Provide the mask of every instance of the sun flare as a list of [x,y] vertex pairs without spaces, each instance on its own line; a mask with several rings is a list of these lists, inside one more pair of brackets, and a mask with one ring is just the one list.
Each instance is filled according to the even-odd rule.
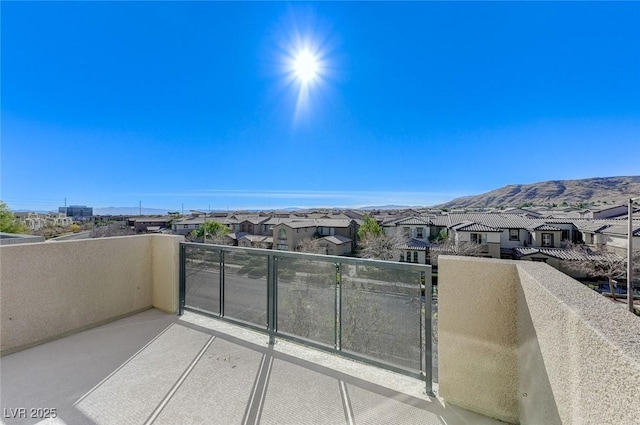
[[305,49],[299,52],[294,59],[294,70],[297,78],[304,84],[311,82],[317,77],[319,69],[318,59],[310,51]]

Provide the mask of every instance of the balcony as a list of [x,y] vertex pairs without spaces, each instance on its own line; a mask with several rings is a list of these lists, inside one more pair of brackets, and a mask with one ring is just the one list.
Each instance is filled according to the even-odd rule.
[[1,404],[4,423],[35,424],[55,408],[55,424],[241,423],[345,423],[498,424],[494,418],[513,424],[600,423],[633,424],[640,415],[640,323],[638,318],[545,264],[443,256],[439,261],[438,383],[431,383],[429,303],[423,303],[423,285],[430,270],[424,265],[375,262],[347,258],[180,243],[183,238],[164,235],[136,236],[1,247]]

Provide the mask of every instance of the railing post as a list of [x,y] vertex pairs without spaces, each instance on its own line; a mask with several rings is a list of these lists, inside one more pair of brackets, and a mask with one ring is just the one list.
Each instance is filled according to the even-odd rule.
[[183,315],[184,311],[186,294],[186,247],[180,243],[179,254],[179,299],[178,314],[179,316]]
[[272,345],[275,343],[275,335],[277,331],[277,257],[273,254],[269,254],[267,258],[268,263],[267,272],[267,324],[269,335],[269,344]]
[[224,299],[225,293],[224,289],[225,285],[224,266],[224,251],[220,250],[219,253],[219,293],[220,307],[219,305],[220,316],[224,318]]
[[335,263],[336,268],[335,285],[335,295],[334,328],[334,346],[336,350],[342,350],[342,294],[341,263]]
[[436,396],[433,392],[433,352],[432,329],[432,283],[431,268],[427,271],[423,272],[425,277],[425,315],[424,319],[425,333],[425,341],[426,345],[425,354],[425,369],[426,393],[431,396]]

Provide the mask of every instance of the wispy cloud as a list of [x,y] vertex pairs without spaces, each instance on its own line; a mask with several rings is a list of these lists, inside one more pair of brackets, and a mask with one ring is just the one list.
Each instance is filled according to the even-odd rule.
[[292,206],[305,207],[331,206],[338,207],[360,207],[370,205],[384,205],[388,204],[409,205],[431,205],[448,201],[461,195],[457,193],[421,191],[374,191],[288,190],[255,190],[233,189],[202,189],[196,190],[129,194],[130,196],[145,199],[154,199],[161,203],[163,199],[167,200],[187,199],[194,203],[202,204],[208,202],[220,205],[231,205],[235,208],[251,208],[255,209]]
[[392,198],[443,197],[457,196],[459,195],[446,192],[410,191],[406,192],[400,191],[321,191],[313,190],[309,191],[293,190],[262,190],[258,191],[254,190],[228,189],[206,189],[200,190],[173,192],[142,193],[132,194],[132,196],[155,197],[186,197],[205,198],[214,196],[219,197],[267,198],[290,199],[360,199],[383,198]]

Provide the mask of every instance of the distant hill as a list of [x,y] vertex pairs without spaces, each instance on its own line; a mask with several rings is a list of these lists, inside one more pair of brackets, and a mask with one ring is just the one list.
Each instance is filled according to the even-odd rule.
[[482,194],[457,198],[444,204],[437,206],[443,208],[479,208],[503,206],[517,206],[530,203],[534,205],[594,203],[621,204],[626,203],[629,197],[640,197],[640,176],[625,176],[623,177],[603,177],[573,180],[556,180],[530,184],[520,184],[510,185]]
[[420,207],[415,207],[404,205],[382,205],[378,206],[366,206],[358,208],[358,210],[398,210],[414,208],[422,208]]
[[[138,215],[140,211],[139,207],[106,207],[104,208],[94,208],[93,211],[94,215]],[[146,208],[142,208],[141,212],[143,216],[144,215],[166,215],[169,211],[168,209]]]

